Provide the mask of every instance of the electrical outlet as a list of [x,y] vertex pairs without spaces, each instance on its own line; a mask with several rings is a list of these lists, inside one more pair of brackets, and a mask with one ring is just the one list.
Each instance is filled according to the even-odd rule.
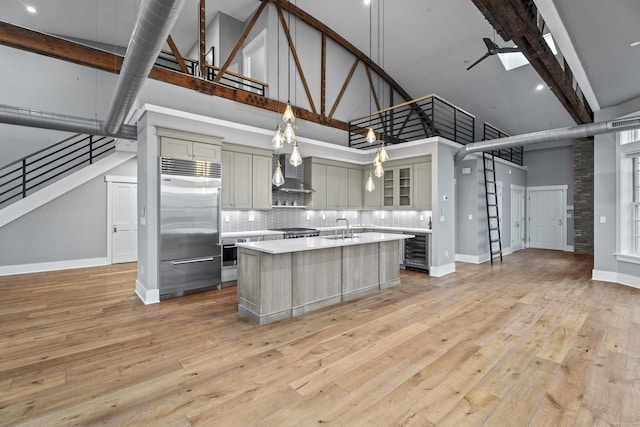
[[310,219],[310,214],[307,213],[306,218],[307,221],[311,220]]
[[255,221],[255,215],[253,214],[249,214],[248,219],[249,222],[251,222]]
[[225,215],[225,222],[230,222],[230,218],[229,215]]
[[473,218],[472,214],[469,214],[468,216],[468,220],[472,220]]
[[449,255],[448,250],[445,250],[445,257],[448,257]]
[[326,217],[325,214],[322,214],[322,220],[325,220]]
[[424,215],[420,215],[419,218],[420,221],[424,221]]

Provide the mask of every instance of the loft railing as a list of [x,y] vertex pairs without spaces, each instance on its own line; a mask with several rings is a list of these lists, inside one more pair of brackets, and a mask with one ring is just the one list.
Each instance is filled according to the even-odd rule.
[[76,134],[55,144],[0,168],[0,208],[5,206],[29,195],[55,180],[62,178],[65,174],[69,174],[105,156],[115,150],[115,139],[110,137]]
[[375,147],[379,142],[370,144],[365,139],[369,126],[373,128],[379,139],[384,139],[386,145],[408,142],[435,136],[439,136],[465,145],[474,141],[474,135],[475,117],[434,94],[427,96],[384,109],[363,117],[351,120],[349,124],[349,146],[355,148],[368,148]]
[[[218,83],[224,86],[236,89],[240,89],[257,94],[261,96],[267,96],[268,84],[260,81],[243,76],[232,72],[226,71]],[[183,72],[178,61],[171,51],[162,50],[156,61],[156,65],[160,67],[181,73]],[[199,61],[188,57],[182,57],[189,75],[196,77],[200,74],[199,69]],[[212,83],[220,72],[220,67],[205,64],[205,75],[201,77]]]
[[[515,147],[490,151],[494,156],[511,162],[523,166],[523,146]],[[485,122],[483,128],[483,141],[490,140],[506,137],[510,136],[509,135],[492,125]]]

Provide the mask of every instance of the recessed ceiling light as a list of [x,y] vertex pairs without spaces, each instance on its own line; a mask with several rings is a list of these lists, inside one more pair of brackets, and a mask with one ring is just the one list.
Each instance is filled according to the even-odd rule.
[[640,41],[638,41],[630,43],[630,47],[633,47],[640,46]]
[[366,5],[370,5],[371,1],[372,0],[364,0],[364,4]]
[[540,91],[544,89],[544,85],[542,84],[540,84],[536,86],[536,90]]
[[35,7],[31,6],[26,6],[26,10],[30,13],[35,13],[37,12]]

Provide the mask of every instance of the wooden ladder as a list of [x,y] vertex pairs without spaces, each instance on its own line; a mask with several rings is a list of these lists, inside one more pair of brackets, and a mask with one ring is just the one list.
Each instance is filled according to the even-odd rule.
[[495,258],[498,254],[502,263],[502,250],[500,224],[498,205],[495,166],[495,158],[492,152],[483,152],[483,160],[487,217],[490,260],[492,265]]

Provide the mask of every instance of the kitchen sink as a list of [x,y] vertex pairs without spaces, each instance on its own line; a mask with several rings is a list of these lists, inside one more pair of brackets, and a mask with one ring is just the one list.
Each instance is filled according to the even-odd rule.
[[354,238],[359,238],[360,236],[361,235],[355,234],[351,237],[347,235],[344,236],[340,235],[328,236],[324,236],[321,238],[332,240],[344,240]]

